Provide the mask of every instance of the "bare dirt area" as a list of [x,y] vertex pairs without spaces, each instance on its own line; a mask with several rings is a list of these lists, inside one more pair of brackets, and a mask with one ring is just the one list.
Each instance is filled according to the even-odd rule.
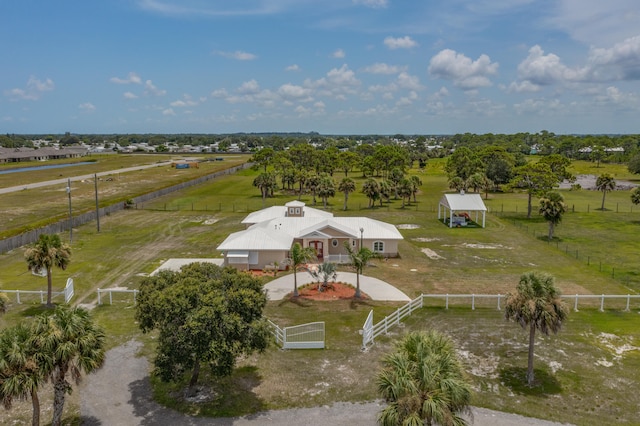
[[[592,190],[597,190],[596,186],[597,176],[589,174],[590,175],[578,175],[575,182],[564,181],[558,186],[562,189],[570,189],[574,185],[580,185],[581,189]],[[632,182],[623,180],[616,180],[616,190],[627,190],[632,189],[638,186],[638,185]]]

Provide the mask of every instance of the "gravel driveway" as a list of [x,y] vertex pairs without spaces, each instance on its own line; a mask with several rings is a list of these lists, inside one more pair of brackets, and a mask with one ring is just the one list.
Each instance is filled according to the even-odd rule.
[[[270,425],[341,426],[376,426],[376,417],[381,408],[380,402],[362,403],[337,403],[333,405],[311,408],[272,411],[236,418],[200,418],[190,417],[159,405],[152,400],[151,386],[148,375],[149,364],[146,358],[135,356],[142,343],[132,340],[107,352],[105,364],[97,373],[87,376],[82,384],[81,395],[81,403],[82,425],[93,426],[106,425],[154,425],[167,426],[181,425],[246,426]],[[478,408],[473,408],[475,426],[548,426],[561,424]]]

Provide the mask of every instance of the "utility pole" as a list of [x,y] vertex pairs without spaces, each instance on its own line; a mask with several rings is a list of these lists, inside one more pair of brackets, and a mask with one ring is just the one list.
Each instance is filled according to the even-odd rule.
[[98,173],[94,174],[95,188],[95,197],[96,211],[97,229],[98,234],[100,231],[100,223],[99,210],[98,189],[98,181],[97,174]]
[[69,177],[68,179],[68,184],[66,190],[68,195],[69,213],[69,228],[70,240],[70,244],[72,244],[72,236],[73,238],[72,230],[73,226],[72,219],[72,214],[71,193],[71,182]]

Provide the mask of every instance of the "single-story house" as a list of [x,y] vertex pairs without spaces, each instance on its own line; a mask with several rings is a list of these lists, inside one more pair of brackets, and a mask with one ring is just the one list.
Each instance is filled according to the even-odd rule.
[[333,214],[308,207],[303,202],[293,201],[283,206],[275,206],[252,213],[241,222],[249,226],[245,230],[232,233],[216,248],[224,254],[224,265],[234,266],[239,269],[252,269],[257,270],[276,267],[285,268],[291,247],[296,242],[305,247],[312,247],[315,251],[319,262],[348,263],[345,241],[355,250],[366,247],[384,257],[396,257],[398,253],[398,242],[404,238],[394,225],[364,217],[333,217]]
[[463,191],[458,194],[444,194],[439,203],[438,208],[438,219],[444,218],[445,223],[449,223],[449,227],[466,226],[467,222],[470,218],[469,214],[475,212],[475,222],[478,223],[478,212],[482,212],[482,227],[485,228],[485,219],[487,209],[479,193],[467,194]]

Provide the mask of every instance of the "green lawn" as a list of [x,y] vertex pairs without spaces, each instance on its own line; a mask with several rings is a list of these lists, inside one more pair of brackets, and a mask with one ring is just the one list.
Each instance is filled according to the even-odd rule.
[[[506,322],[495,308],[472,309],[458,306],[447,311],[431,304],[379,339],[369,351],[360,352],[360,329],[371,308],[376,322],[398,307],[397,303],[367,302],[269,302],[265,315],[283,326],[318,320],[327,322],[327,350],[282,351],[272,346],[267,352],[244,359],[234,376],[223,381],[204,378],[202,383],[225,395],[208,404],[190,405],[172,396],[179,386],[155,383],[156,398],[169,406],[198,415],[237,415],[260,409],[320,405],[338,401],[362,401],[376,398],[374,376],[379,360],[399,335],[410,329],[433,327],[452,334],[462,354],[476,392],[474,405],[580,424],[634,424],[638,406],[629,388],[640,381],[639,356],[640,305],[634,304],[630,313],[586,308],[571,314],[560,335],[538,339],[536,366],[542,387],[527,389],[519,385],[526,363],[526,333],[513,323]],[[576,211],[566,215],[552,242],[545,241],[547,225],[534,213],[532,219],[525,218],[526,198],[520,194],[491,194],[487,203],[491,209],[485,229],[449,228],[437,220],[437,202],[447,189],[441,161],[433,161],[420,176],[424,183],[417,202],[401,210],[399,200],[369,209],[362,193],[352,193],[347,212],[342,211],[342,193],[331,199],[329,208],[337,215],[365,215],[402,226],[399,258],[376,262],[364,272],[387,281],[414,297],[422,293],[504,293],[514,289],[520,275],[529,270],[543,270],[554,275],[563,293],[620,294],[640,290],[637,240],[640,212],[588,210],[577,206],[599,206],[601,194],[594,191],[564,191],[567,201],[576,205]],[[97,299],[95,289],[116,286],[136,289],[140,279],[170,257],[219,257],[215,247],[230,233],[244,228],[239,223],[246,213],[263,207],[258,189],[251,185],[256,172],[249,170],[177,193],[104,218],[99,234],[92,223],[75,230],[72,261],[67,271],[54,270],[54,289],[61,289],[68,276],[74,277],[77,294],[74,303],[92,303]],[[130,296],[120,296],[113,306],[96,307],[93,315],[108,331],[110,348],[132,338],[143,339],[147,356],[153,353],[153,338],[141,335],[134,323]],[[27,272],[22,249],[0,255],[0,288],[41,289],[47,283]],[[1,328],[40,312],[36,299],[21,305],[12,304],[0,321]],[[280,205],[297,197],[285,191],[267,200],[267,205]],[[608,193],[606,203],[623,202],[627,194]],[[363,181],[358,173],[353,173],[359,187]],[[311,196],[303,195],[302,200],[311,205]]]

